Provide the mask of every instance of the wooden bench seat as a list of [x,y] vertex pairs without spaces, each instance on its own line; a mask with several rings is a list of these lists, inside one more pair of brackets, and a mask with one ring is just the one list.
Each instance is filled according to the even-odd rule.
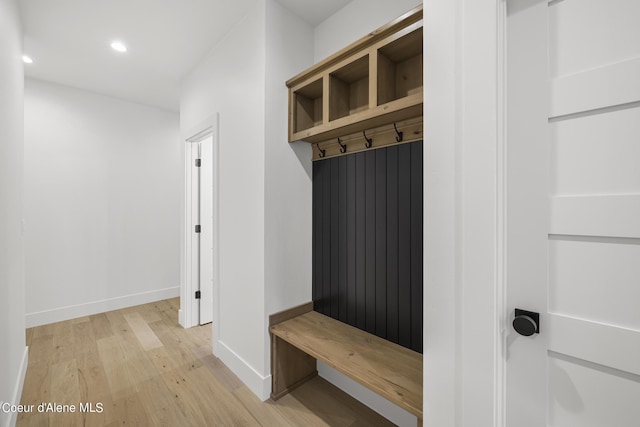
[[275,400],[317,374],[316,360],[320,360],[416,416],[422,421],[422,355],[418,353],[311,310],[312,306],[311,303],[271,316],[270,327],[272,346],[272,398]]

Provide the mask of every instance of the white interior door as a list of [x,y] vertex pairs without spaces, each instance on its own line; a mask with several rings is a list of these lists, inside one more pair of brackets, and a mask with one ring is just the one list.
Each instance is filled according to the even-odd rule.
[[515,307],[540,313],[540,333],[526,338],[510,328],[507,337],[507,385],[506,417],[508,426],[621,427],[640,426],[640,0],[508,0],[507,41],[507,299],[512,318]]
[[200,171],[200,223],[201,227],[200,240],[200,282],[199,284],[201,293],[199,322],[201,325],[213,322],[213,301],[214,259],[213,248],[214,244],[213,239],[214,235],[213,224],[213,150],[212,137],[210,136],[199,143],[201,164]]
[[195,165],[200,156],[199,144],[188,142],[185,146],[185,229],[184,233],[185,239],[185,283],[181,300],[181,310],[184,317],[182,325],[186,327],[191,327],[199,324],[199,304],[195,292],[199,290],[200,272],[200,234],[196,234],[196,227],[200,222],[200,171]]
[[218,116],[214,115],[202,124],[192,137],[185,140],[185,170],[184,228],[183,277],[184,283],[181,288],[181,307],[179,313],[180,324],[186,328],[214,322],[214,330],[217,326],[215,321],[218,311],[214,305],[217,300],[216,275],[218,270],[217,245],[217,170],[217,144],[213,138],[217,138]]

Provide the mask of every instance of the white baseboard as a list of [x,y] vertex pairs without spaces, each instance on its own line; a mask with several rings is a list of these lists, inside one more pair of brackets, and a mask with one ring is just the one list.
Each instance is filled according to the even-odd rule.
[[415,427],[417,424],[417,417],[363,386],[323,363],[318,361],[317,365],[319,377],[320,376],[367,406],[400,427]]
[[263,401],[270,399],[271,387],[271,375],[263,376],[237,354],[221,341],[214,342],[214,354],[228,367],[229,367],[250,390]]
[[[9,403],[15,404],[19,404],[21,399],[23,388],[27,370],[28,364],[28,347],[25,347],[16,382],[13,393],[11,402]],[[13,427],[16,425],[17,417],[18,413],[9,413],[7,414],[1,414],[5,416],[5,422],[4,427]]]
[[180,287],[174,287],[159,290],[129,295],[98,301],[33,313],[29,313],[25,315],[25,322],[27,328],[58,322],[124,308],[158,301],[179,296]]

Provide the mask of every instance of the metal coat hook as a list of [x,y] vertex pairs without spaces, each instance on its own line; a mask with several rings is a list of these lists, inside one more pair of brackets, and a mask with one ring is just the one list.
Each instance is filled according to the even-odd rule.
[[372,138],[368,138],[366,135],[366,131],[363,131],[363,135],[366,141],[365,143],[365,147],[367,148],[371,148],[373,140]]
[[402,142],[403,140],[403,132],[399,132],[397,128],[396,123],[394,123],[394,128],[397,135],[396,137],[396,141],[398,142]]
[[338,144],[339,144],[341,148],[340,149],[340,153],[346,153],[347,149],[347,147],[345,143],[344,145],[339,137],[338,139]]
[[319,152],[319,156],[320,158],[324,158],[326,154],[326,150],[320,148],[319,144],[316,144],[316,148],[317,148]]

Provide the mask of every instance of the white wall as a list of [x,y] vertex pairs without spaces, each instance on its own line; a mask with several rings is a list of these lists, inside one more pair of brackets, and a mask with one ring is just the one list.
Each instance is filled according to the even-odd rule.
[[313,30],[309,25],[273,0],[255,3],[245,16],[184,81],[181,100],[181,127],[185,139],[198,130],[197,126],[215,113],[220,112],[219,149],[219,254],[220,258],[219,285],[219,313],[214,313],[214,351],[260,398],[267,399],[270,392],[270,345],[268,331],[268,315],[311,300],[311,147],[305,143],[287,144],[287,79],[313,64]]
[[507,4],[497,0],[425,0],[425,105],[425,183],[424,190],[425,214],[424,373],[424,425],[471,426],[500,426],[502,419],[501,397],[504,392],[504,376],[500,367],[503,294],[499,290],[503,267],[499,259],[502,231],[497,226],[500,214],[498,197],[500,181],[498,171],[504,152],[500,151],[501,129],[498,117],[500,113],[498,81],[503,70],[498,66],[500,49],[498,11]]
[[[22,32],[16,0],[0,0],[0,253],[0,341],[2,349],[0,353],[0,402],[18,403],[26,370],[26,359],[24,309],[24,248],[21,226],[23,211],[23,94],[24,82],[22,56]],[[0,412],[0,427],[10,426],[16,420],[11,415]]]
[[219,186],[219,282],[218,286],[219,312],[214,311],[214,352],[260,397],[267,397],[270,390],[269,371],[265,369],[266,352],[264,338],[267,327],[265,323],[265,133],[265,3],[257,0],[244,16],[183,81],[180,106],[180,123],[183,139],[188,138],[198,125],[219,112],[219,170],[213,172],[218,174]]
[[[265,261],[266,315],[272,314],[312,300],[311,271],[312,251],[312,154],[310,144],[303,142],[288,144],[288,90],[285,84],[287,80],[313,64],[313,28],[273,0],[266,0],[266,75],[265,180]],[[266,327],[264,335],[266,354],[264,370],[270,372],[270,343]]]
[[425,142],[424,149],[424,317],[423,410],[425,425],[460,426],[459,405],[459,325],[459,302],[458,240],[456,209],[457,195],[456,156],[459,134],[456,124],[459,101],[456,91],[458,87],[457,37],[458,7],[460,1],[440,0],[425,0],[424,55],[425,64],[424,87]]
[[353,0],[340,10],[317,26],[314,31],[314,62],[320,61],[331,55],[383,25],[409,11],[421,3],[416,0]]
[[143,303],[179,295],[179,197],[182,180],[180,175],[178,115],[174,113],[43,81],[27,79],[25,91],[25,184],[27,325],[32,326]]
[[458,166],[460,176],[459,205],[460,219],[459,228],[461,255],[461,303],[458,314],[461,326],[460,337],[462,345],[460,351],[461,404],[463,425],[495,425],[500,416],[495,409],[494,402],[500,390],[500,378],[495,362],[502,355],[498,353],[501,327],[496,314],[502,297],[498,291],[498,278],[500,266],[498,262],[498,248],[500,236],[498,229],[498,159],[500,154],[498,147],[498,68],[497,11],[500,4],[506,4],[498,0],[464,0],[462,21],[458,30],[463,34],[460,54],[462,58],[460,120],[462,128],[459,152],[460,158]]

